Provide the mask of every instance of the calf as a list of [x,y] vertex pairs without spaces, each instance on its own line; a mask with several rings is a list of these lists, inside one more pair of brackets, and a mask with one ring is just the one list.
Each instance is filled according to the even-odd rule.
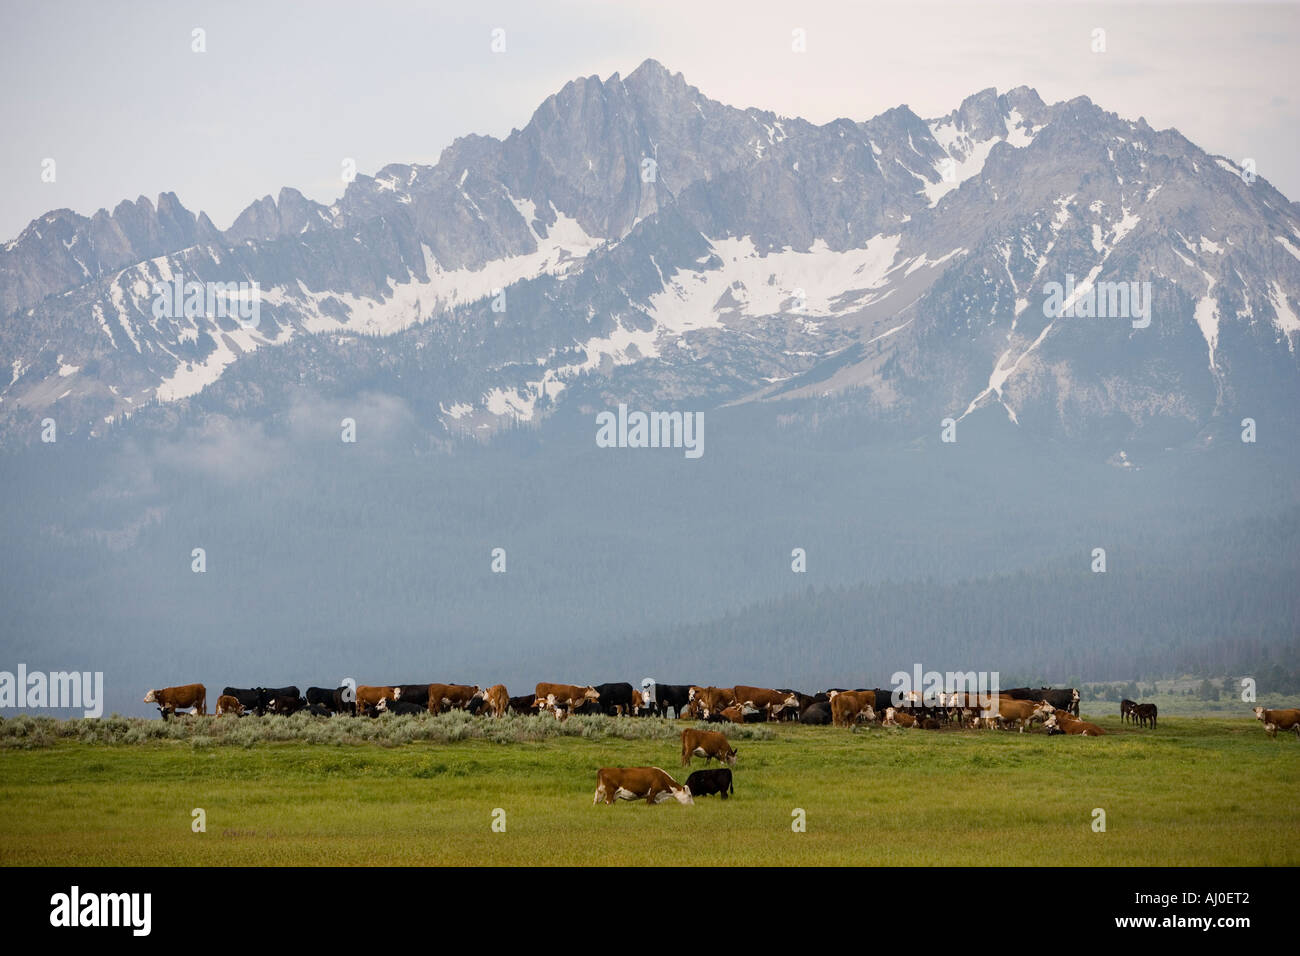
[[1294,731],[1300,738],[1300,709],[1266,709],[1261,706],[1256,706],[1253,711],[1256,717],[1263,725],[1266,732],[1272,739],[1276,739],[1278,729]]
[[522,696],[509,698],[508,703],[508,709],[512,712],[523,715],[530,715],[535,716],[539,713],[539,709],[537,705],[537,698],[533,695],[524,695]]
[[272,697],[267,704],[268,711],[273,714],[288,716],[308,706],[305,699],[294,696]]
[[693,729],[686,729],[681,732],[681,762],[684,767],[689,764],[693,756],[703,756],[707,762],[713,759],[734,766],[737,754],[736,749],[732,748],[725,735],[719,732]]
[[309,704],[307,708],[308,713],[312,716],[317,717],[331,717],[337,712],[330,708],[322,704]]
[[221,691],[221,696],[230,696],[236,698],[243,707],[245,712],[254,712],[260,715],[264,712],[264,707],[262,693],[262,688],[245,688],[226,687]]
[[495,717],[503,717],[510,705],[510,700],[506,686],[499,684],[490,687],[484,692],[481,699],[488,714]]
[[206,715],[206,687],[202,684],[191,684],[152,690],[148,691],[142,702],[157,704],[164,719],[174,715],[177,709],[191,709],[194,715]]
[[1133,715],[1140,727],[1145,727],[1149,725],[1152,729],[1156,728],[1158,712],[1158,707],[1154,704],[1137,704],[1133,710]]
[[684,805],[690,805],[694,802],[689,790],[679,784],[662,769],[655,767],[630,767],[626,768],[602,768],[598,771],[596,791],[593,800],[593,805],[602,801],[608,805],[613,805],[616,799],[623,800],[646,799],[647,806],[673,799]]
[[309,707],[322,707],[333,713],[339,713],[350,712],[352,708],[351,702],[346,699],[348,690],[344,685],[337,688],[308,687],[306,697]]
[[893,707],[886,708],[883,726],[899,726],[909,728],[915,727],[917,723],[917,718],[910,713]]
[[831,704],[827,701],[815,701],[802,710],[799,717],[800,723],[811,725],[826,725],[832,723]]
[[244,712],[243,704],[235,697],[231,695],[220,695],[217,701],[214,713],[218,716],[226,714],[233,714],[237,716],[242,716]]
[[715,794],[719,794],[723,800],[728,799],[729,794],[734,793],[733,775],[731,770],[726,768],[707,770],[699,770],[692,773],[688,776],[685,785],[686,790],[694,797],[701,797]]
[[1137,705],[1135,701],[1126,698],[1121,700],[1120,704],[1120,708],[1122,723],[1128,723],[1130,719],[1134,718],[1134,711]]
[[426,713],[428,709],[427,705],[423,705],[401,700],[390,700],[386,697],[380,699],[377,705],[377,710],[381,713],[392,713],[399,716],[406,715],[414,716]]
[[274,699],[292,699],[297,700],[301,695],[298,687],[293,686],[278,688],[257,688],[260,698],[259,707],[262,712],[269,710]]

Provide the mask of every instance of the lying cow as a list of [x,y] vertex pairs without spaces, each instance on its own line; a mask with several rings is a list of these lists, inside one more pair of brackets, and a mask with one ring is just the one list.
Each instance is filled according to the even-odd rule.
[[1258,705],[1254,710],[1255,717],[1263,723],[1265,731],[1271,738],[1276,739],[1278,729],[1294,731],[1300,738],[1300,709],[1266,709]]
[[888,707],[885,711],[883,726],[913,728],[917,725],[917,718],[907,711],[892,707]]
[[629,767],[625,768],[601,768],[597,775],[597,785],[592,805],[603,802],[608,805],[614,804],[615,800],[627,800],[646,799],[647,806],[673,799],[684,805],[690,805],[694,802],[689,790],[679,784],[662,769],[655,767]]
[[1075,718],[1066,711],[1057,711],[1047,716],[1043,724],[1051,736],[1054,732],[1063,734],[1090,736],[1094,737],[1104,735],[1104,730],[1097,725]]
[[733,775],[731,770],[726,768],[699,770],[689,774],[685,784],[686,790],[694,797],[701,797],[715,794],[719,794],[723,800],[727,799],[730,793],[734,793]]
[[827,725],[832,722],[831,705],[829,701],[814,701],[801,711],[799,717],[800,723],[810,725]]
[[689,764],[693,756],[704,757],[707,765],[708,761],[715,759],[722,763],[734,766],[737,752],[729,743],[725,735],[719,732],[693,729],[686,729],[681,732],[681,762],[684,767]]
[[220,695],[217,701],[214,713],[218,716],[229,714],[241,717],[244,713],[244,707],[237,697],[229,695]]
[[165,719],[174,715],[177,709],[191,709],[194,715],[206,715],[206,687],[202,684],[191,684],[152,690],[148,691],[142,702],[156,704]]

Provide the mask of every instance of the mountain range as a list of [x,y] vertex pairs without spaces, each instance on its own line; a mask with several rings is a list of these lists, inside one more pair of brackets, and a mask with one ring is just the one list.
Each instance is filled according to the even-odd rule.
[[[168,193],[86,216],[56,209],[0,248],[0,422],[3,442],[34,442],[47,416],[67,435],[105,436],[126,419],[169,422],[178,414],[282,414],[299,385],[339,397],[381,388],[404,398],[430,433],[483,435],[545,419],[566,402],[586,411],[619,402],[698,408],[843,396],[884,427],[925,432],[988,408],[1032,434],[1119,448],[1148,441],[1159,447],[1206,440],[1242,419],[1294,420],[1300,393],[1300,210],[1263,179],[1169,131],[1111,114],[1083,97],[1047,106],[1031,88],[975,92],[948,115],[925,120],[902,105],[866,121],[842,119],[823,125],[715,102],[652,59],[625,77],[575,79],[540,105],[527,125],[501,140],[473,134],[454,141],[434,166],[395,164],[355,179],[329,207],[288,188],[254,202],[223,232]],[[158,285],[180,281],[257,283],[261,312],[256,328],[217,314],[157,315]],[[1049,283],[1073,284],[1075,303],[1106,283],[1149,284],[1150,321],[1044,314]]]

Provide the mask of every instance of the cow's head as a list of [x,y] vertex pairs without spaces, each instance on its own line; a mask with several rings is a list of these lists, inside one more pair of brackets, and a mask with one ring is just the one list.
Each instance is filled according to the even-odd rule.
[[873,707],[869,704],[864,706],[857,716],[859,722],[863,721],[874,722],[875,718],[875,713]]
[[[152,703],[157,703],[159,691],[155,690],[149,690],[141,702]],[[1257,712],[1261,708],[1256,708]]]
[[672,790],[672,795],[681,805],[693,805],[694,801],[691,793],[688,787],[679,787]]
[[736,761],[738,752],[737,749],[729,747],[724,757],[726,763],[730,766],[734,766]]
[[1081,700],[1080,691],[1076,688],[1072,688],[1072,702],[1077,703]]
[[[383,712],[387,712],[389,709],[389,702],[387,696],[381,697],[376,706],[377,710]],[[274,707],[274,702],[272,702],[272,706]]]
[[[1265,721],[1265,708],[1261,706],[1257,706],[1253,708],[1253,712],[1256,718],[1261,721]],[[146,698],[147,702],[150,698]]]
[[895,707],[888,707],[885,712],[885,716],[883,721],[883,725],[888,726],[896,726],[897,722],[895,718],[896,712]]
[[402,688],[400,686],[393,688],[393,700],[400,700],[402,691]]
[[1046,718],[1044,722],[1045,728],[1050,732],[1058,728],[1059,725],[1057,717],[1055,713],[1051,713]]
[[591,686],[584,688],[583,695],[584,700],[595,702],[600,699],[600,694]]

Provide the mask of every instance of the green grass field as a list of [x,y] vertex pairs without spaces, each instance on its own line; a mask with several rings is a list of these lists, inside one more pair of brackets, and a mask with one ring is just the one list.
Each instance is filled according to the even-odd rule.
[[[693,807],[631,803],[591,806],[598,766],[658,764],[682,782],[674,722],[589,719],[569,736],[546,734],[516,742],[486,739],[329,742],[252,739],[225,746],[195,722],[194,737],[110,743],[64,738],[0,747],[0,863],[42,865],[514,864],[690,865],[694,864],[1293,865],[1300,863],[1300,743],[1293,734],[1270,741],[1254,720],[1169,717],[1156,732],[1123,730],[1115,717],[1100,720],[1112,734],[1096,739],[1003,732],[941,732],[762,725],[740,740],[734,799],[700,798]],[[193,808],[206,811],[206,833],[191,832]],[[1094,807],[1106,811],[1106,833],[1092,831]],[[806,832],[791,831],[795,808],[806,812]],[[506,832],[492,832],[493,810],[504,809]],[[467,726],[470,718],[448,715],[448,728]],[[335,719],[353,726],[382,722]],[[256,735],[249,717],[239,730]]]

